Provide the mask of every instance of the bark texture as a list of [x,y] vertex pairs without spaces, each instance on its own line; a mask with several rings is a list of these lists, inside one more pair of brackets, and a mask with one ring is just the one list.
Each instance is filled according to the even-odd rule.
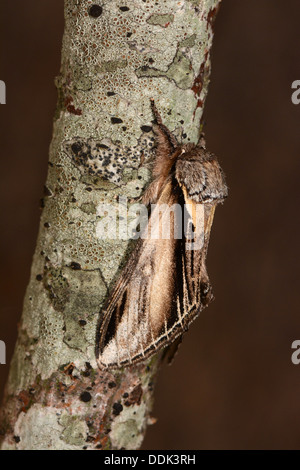
[[[101,203],[118,206],[120,195],[131,203],[137,201],[151,177],[151,161],[154,155],[151,122],[150,97],[154,99],[166,125],[184,142],[198,142],[203,105],[208,86],[210,67],[209,53],[212,41],[212,25],[220,0],[137,0],[125,1],[105,0],[94,4],[88,0],[65,0],[65,31],[63,39],[61,72],[57,78],[58,100],[49,160],[49,169],[45,190],[39,235],[33,261],[30,282],[26,292],[18,339],[11,365],[1,416],[1,449],[137,449],[141,445],[147,425],[153,421],[150,417],[153,398],[153,386],[161,358],[157,356],[144,364],[123,370],[105,372],[98,370],[95,359],[95,333],[101,305],[133,246],[124,233],[123,239],[100,239]],[[124,217],[128,208],[123,204]]]

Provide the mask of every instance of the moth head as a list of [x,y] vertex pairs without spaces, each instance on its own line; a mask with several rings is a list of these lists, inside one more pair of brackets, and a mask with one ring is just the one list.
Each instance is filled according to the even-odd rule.
[[219,164],[216,156],[212,153],[207,151],[200,145],[187,144],[182,147],[183,152],[179,156],[176,163],[175,175],[179,185],[185,187],[188,197],[198,203],[214,203],[222,202],[227,196],[227,188],[224,174]]

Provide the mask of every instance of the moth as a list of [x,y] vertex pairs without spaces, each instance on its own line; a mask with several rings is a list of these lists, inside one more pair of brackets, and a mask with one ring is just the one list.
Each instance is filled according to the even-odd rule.
[[[152,209],[146,227],[148,235],[139,238],[131,255],[101,312],[99,325],[97,330],[96,353],[97,362],[100,369],[125,367],[143,361],[180,338],[192,322],[213,298],[212,290],[206,267],[206,258],[210,232],[216,206],[227,197],[227,188],[224,175],[214,154],[206,150],[203,137],[197,144],[179,144],[175,137],[164,124],[153,100],[150,100],[154,116],[153,131],[156,137],[156,153],[152,173],[153,179],[143,195],[143,203]],[[148,233],[159,233],[169,223],[169,237],[158,236],[154,237]],[[181,237],[177,233],[179,227],[183,227]],[[172,211],[172,206],[181,209]]]

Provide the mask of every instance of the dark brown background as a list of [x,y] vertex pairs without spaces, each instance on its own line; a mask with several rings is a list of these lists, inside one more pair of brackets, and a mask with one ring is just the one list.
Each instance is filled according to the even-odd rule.
[[[144,449],[259,449],[300,448],[299,429],[300,397],[300,368],[291,363],[291,343],[300,337],[299,296],[299,241],[300,107],[291,103],[291,83],[300,77],[299,21],[300,9],[299,1],[252,0],[247,2],[224,0],[216,23],[213,53],[213,74],[206,109],[206,134],[209,146],[219,157],[227,176],[230,195],[224,206],[217,209],[209,250],[208,265],[216,299],[191,328],[172,367],[166,367],[161,371],[156,391],[155,414],[159,422],[148,430]],[[7,83],[7,104],[0,107],[1,131],[1,188],[0,275],[1,297],[0,339],[6,341],[8,362],[12,354],[39,223],[38,203],[46,176],[48,147],[50,142],[57,95],[52,80],[59,70],[61,40],[63,28],[63,0],[15,0],[1,3],[1,61],[0,78]],[[0,365],[0,388],[2,392],[9,365]]]

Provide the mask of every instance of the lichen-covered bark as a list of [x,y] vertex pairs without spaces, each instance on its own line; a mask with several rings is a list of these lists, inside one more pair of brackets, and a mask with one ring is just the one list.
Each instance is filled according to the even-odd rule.
[[124,370],[106,372],[98,370],[95,359],[95,333],[100,309],[108,290],[117,276],[133,244],[127,238],[101,239],[97,227],[101,216],[99,207],[104,203],[118,206],[120,196],[128,198],[129,203],[137,201],[150,179],[154,140],[151,127],[150,97],[154,99],[166,125],[184,142],[198,140],[203,105],[207,90],[210,67],[209,53],[212,40],[212,25],[220,0],[136,0],[126,1],[104,0],[96,4],[88,0],[65,0],[65,32],[63,40],[61,73],[56,81],[59,96],[49,160],[49,169],[44,195],[40,229],[16,347],[11,366],[1,417],[1,431],[2,449],[135,449],[140,446],[150,417],[154,381],[161,357],[156,357],[144,364]]

